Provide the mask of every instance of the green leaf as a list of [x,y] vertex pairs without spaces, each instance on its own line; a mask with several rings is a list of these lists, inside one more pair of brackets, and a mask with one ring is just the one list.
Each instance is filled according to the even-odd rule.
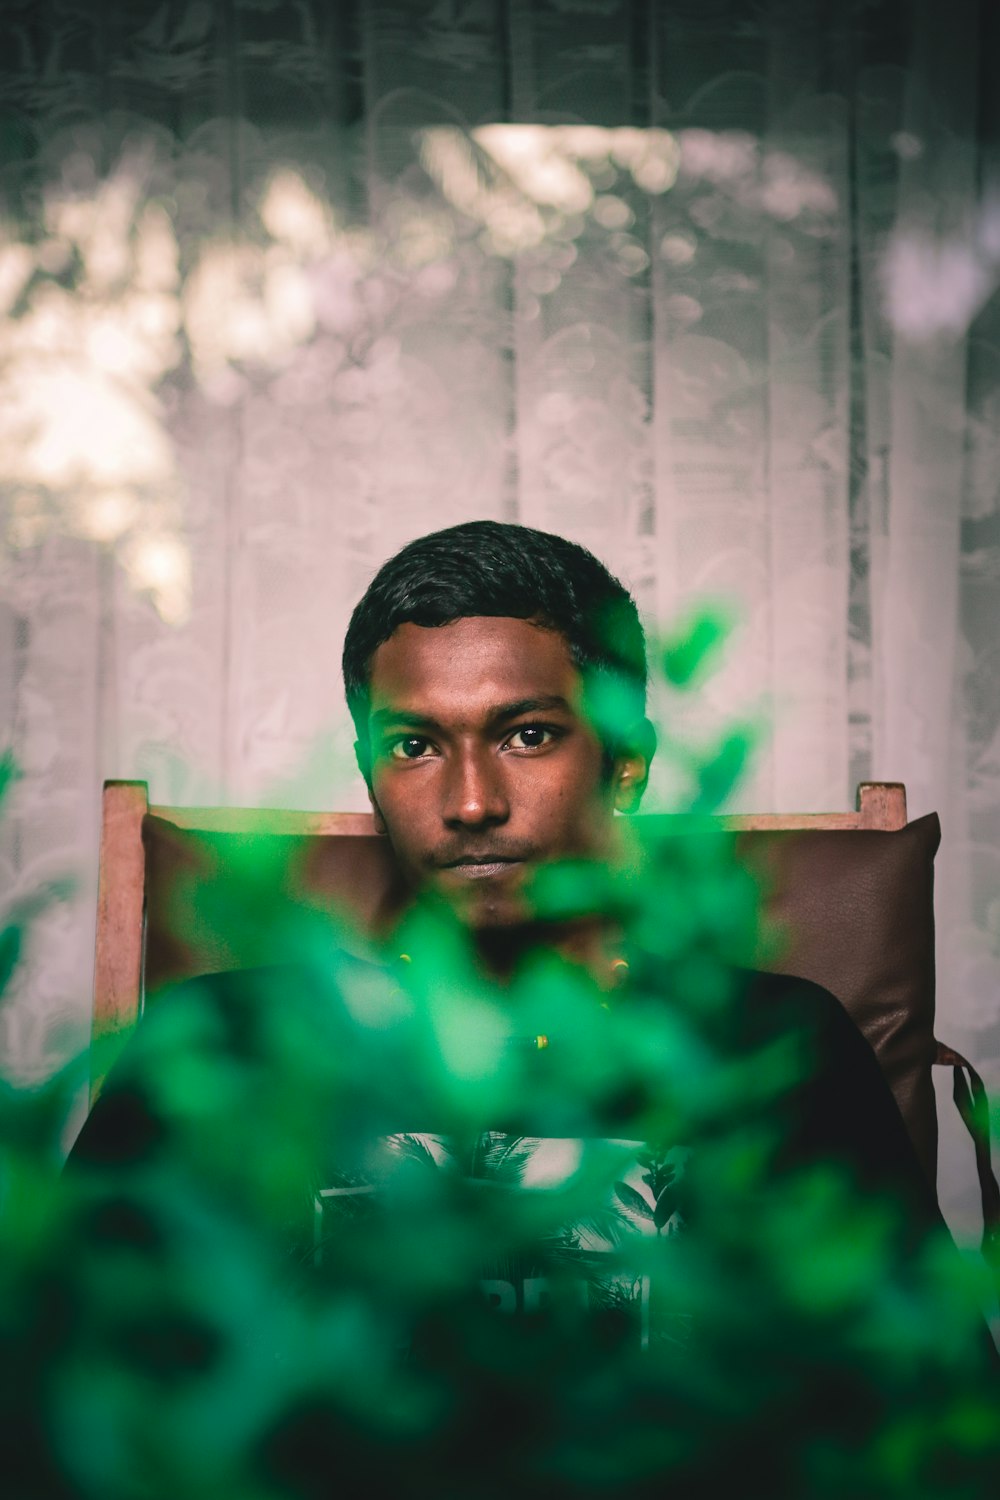
[[751,735],[739,729],[725,736],[711,757],[698,770],[698,793],[695,805],[696,811],[707,811],[715,809],[728,797],[741,778],[748,762],[752,743]]
[[0,756],[0,806],[4,802],[12,786],[19,778],[21,774],[12,753],[9,749]]
[[21,951],[22,935],[20,927],[15,925],[8,925],[0,934],[0,994],[5,990],[16,967],[19,960]]
[[613,900],[613,882],[606,865],[594,859],[567,860],[541,866],[534,874],[530,885],[529,898],[536,913],[549,920],[567,920],[582,915],[608,910]]
[[592,670],[584,675],[584,713],[600,739],[615,744],[631,729],[642,710],[637,701],[635,684],[623,676],[608,670]]
[[686,619],[664,643],[661,654],[661,667],[666,678],[674,686],[684,688],[694,686],[710,674],[734,624],[732,611],[721,605],[707,605]]

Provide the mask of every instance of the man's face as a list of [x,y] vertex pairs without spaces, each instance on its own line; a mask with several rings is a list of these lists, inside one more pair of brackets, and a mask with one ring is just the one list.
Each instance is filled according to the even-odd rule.
[[469,617],[433,629],[404,623],[375,652],[370,673],[371,798],[409,886],[437,891],[475,928],[505,927],[525,919],[523,888],[531,867],[543,861],[602,852],[608,845],[613,807],[635,801],[647,766],[622,758],[608,777],[601,745],[581,713],[582,680],[563,635],[516,617]]

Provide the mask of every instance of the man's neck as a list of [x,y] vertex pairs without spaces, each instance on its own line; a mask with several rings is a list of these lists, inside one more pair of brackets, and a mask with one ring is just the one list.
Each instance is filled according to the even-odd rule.
[[473,933],[474,946],[481,961],[490,974],[502,981],[507,981],[530,952],[542,949],[555,952],[568,962],[587,969],[601,988],[609,988],[618,982],[618,972],[622,965],[622,936],[617,926],[604,920],[589,918],[563,923],[538,923],[479,929]]

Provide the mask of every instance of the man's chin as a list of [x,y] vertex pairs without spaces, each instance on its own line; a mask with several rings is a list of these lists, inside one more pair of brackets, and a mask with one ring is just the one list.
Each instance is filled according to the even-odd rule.
[[476,891],[447,891],[446,898],[462,924],[474,932],[492,931],[521,927],[530,922],[530,913],[523,896],[516,892]]
[[522,887],[522,870],[521,866],[495,875],[470,877],[457,875],[448,870],[433,882],[434,891],[449,905],[463,925],[475,933],[521,927],[531,922],[531,912]]

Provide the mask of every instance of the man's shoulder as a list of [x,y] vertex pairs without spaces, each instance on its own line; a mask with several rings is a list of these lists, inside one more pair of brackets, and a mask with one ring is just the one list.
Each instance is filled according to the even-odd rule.
[[821,985],[798,977],[745,971],[745,998],[755,1013],[754,1025],[794,1028],[801,1042],[799,1081],[793,1091],[795,1128],[789,1133],[782,1156],[788,1165],[825,1161],[848,1166],[862,1188],[905,1198],[915,1219],[925,1225],[941,1225],[933,1187],[924,1178],[904,1121],[872,1046],[835,995]]
[[170,1137],[170,1120],[185,1090],[207,1089],[226,1075],[231,1064],[248,1076],[298,1048],[301,1057],[318,1055],[335,1047],[345,1021],[344,993],[377,982],[384,971],[370,961],[338,949],[325,964],[294,962],[205,973],[165,987],[148,1000],[140,1020],[108,1076],[70,1153],[70,1166],[126,1167],[148,1161]]
[[860,1029],[836,995],[819,983],[801,976],[737,967],[733,971],[737,994],[737,1021],[745,1032],[747,1041],[762,1040],[780,1033],[797,1037],[813,1060],[831,1066],[859,1064],[866,1074],[870,1065],[878,1066],[872,1049]]

